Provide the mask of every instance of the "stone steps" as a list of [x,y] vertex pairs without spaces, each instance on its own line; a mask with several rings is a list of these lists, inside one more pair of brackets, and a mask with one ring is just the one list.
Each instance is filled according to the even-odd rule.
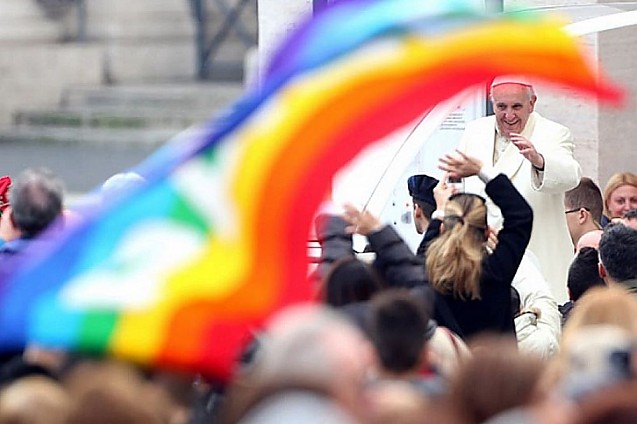
[[60,36],[60,27],[46,18],[44,10],[31,0],[2,0],[0,3],[0,44],[20,42],[48,41],[55,40]]
[[[246,46],[233,29],[219,51],[212,75],[216,79],[220,74],[228,83],[202,83],[197,81],[196,27],[188,0],[87,0],[86,42],[74,42],[73,34],[78,32],[77,10],[70,8],[57,12],[41,5],[55,5],[58,0],[0,0],[0,92],[4,93],[0,107],[0,170],[12,175],[29,166],[47,166],[67,180],[69,190],[76,192],[86,191],[115,173],[135,165],[186,128],[209,119],[239,98],[243,91],[240,81]],[[223,13],[209,15],[210,37],[223,21]],[[256,32],[256,19],[249,30]],[[239,0],[224,0],[227,5]]]
[[186,128],[205,122],[226,109],[243,94],[242,84],[224,83],[188,83],[176,84],[99,87],[75,87],[64,90],[59,108],[35,110],[19,110],[14,115],[14,125],[0,132],[0,141],[36,142],[54,144],[84,143],[113,146],[135,144],[159,146]]
[[94,110],[76,109],[29,111],[21,111],[16,113],[15,122],[18,127],[35,126],[63,127],[72,128],[121,129],[185,128],[206,121],[211,114],[201,111],[169,111],[130,109],[116,109],[110,110]]
[[200,83],[193,82],[180,84],[150,84],[102,87],[83,86],[70,87],[63,92],[61,102],[61,108],[87,108],[101,110],[124,109],[129,108],[185,110],[204,109],[212,112],[228,105],[239,98],[243,92],[243,86],[239,83]]
[[139,144],[159,147],[181,131],[181,128],[168,128],[164,129],[150,128],[139,129],[125,128],[111,128],[63,127],[47,125],[40,125],[36,126],[23,126],[10,128],[0,132],[0,142],[45,143],[51,146],[56,145],[87,144],[114,147]]
[[235,83],[190,83],[186,84],[176,84],[100,87],[75,87],[67,89],[63,92],[59,107],[55,109],[19,110],[14,115],[14,122],[17,128],[16,133],[37,134],[36,127],[67,128],[69,131],[59,131],[54,134],[70,134],[72,129],[137,130],[183,129],[206,121],[239,98],[243,91],[242,85]]
[[59,38],[61,32],[54,24],[48,25],[33,22],[29,19],[22,20],[11,20],[10,23],[3,19],[0,19],[0,44],[13,43],[22,43],[26,41],[35,42],[47,42]]
[[65,89],[57,106],[49,109],[33,110],[23,109],[14,115],[16,122],[0,131],[0,168],[6,174],[14,175],[28,166],[46,166],[63,178],[69,192],[84,193],[91,190],[112,175],[135,166],[186,129],[231,106],[243,93],[242,85],[237,83],[187,83],[183,84],[156,84],[106,87],[92,86],[73,87]]

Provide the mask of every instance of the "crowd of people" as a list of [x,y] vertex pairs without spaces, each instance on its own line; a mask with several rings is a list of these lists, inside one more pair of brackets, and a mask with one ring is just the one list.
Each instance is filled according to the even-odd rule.
[[[584,176],[574,156],[574,145],[569,129],[539,115],[535,110],[537,98],[532,85],[521,77],[496,78],[490,90],[495,114],[469,124],[457,151],[440,158],[441,180],[420,174],[408,178],[407,189],[413,200],[414,229],[424,237],[414,253],[395,229],[369,212],[348,204],[337,214],[332,207],[319,210],[314,227],[321,249],[320,261],[309,277],[316,290],[316,302],[291,306],[276,313],[264,328],[257,329],[238,362],[231,382],[210,381],[200,376],[144,369],[117,360],[88,358],[31,345],[18,352],[6,352],[0,368],[0,423],[320,423],[582,423],[637,423],[637,272],[637,175],[624,171],[611,176],[602,192],[593,179]],[[0,219],[0,273],[11,273],[4,263],[16,264],[26,245],[49,242],[55,231],[42,232],[74,216],[64,209],[62,182],[46,170],[28,169],[13,181]],[[352,241],[353,233],[366,237],[373,259],[356,255]],[[111,179],[103,190],[111,189],[115,180],[130,184],[144,184],[140,176]],[[463,179],[463,192],[448,181]]]

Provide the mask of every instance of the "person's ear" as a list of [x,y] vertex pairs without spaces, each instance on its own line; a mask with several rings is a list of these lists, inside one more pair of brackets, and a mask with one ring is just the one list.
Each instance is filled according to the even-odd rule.
[[419,219],[423,216],[423,212],[419,205],[415,203],[413,205],[414,218]]
[[580,225],[582,225],[587,221],[588,217],[591,214],[586,209],[582,208],[580,208],[578,212],[578,221]]
[[534,94],[531,98],[530,103],[530,112],[532,112],[534,111],[534,107],[537,100],[537,96],[535,95]]
[[607,272],[604,266],[600,261],[598,264],[598,272],[601,278],[605,280],[607,276]]
[[446,228],[444,223],[445,222],[441,223],[440,228],[440,233],[441,235],[445,232]]

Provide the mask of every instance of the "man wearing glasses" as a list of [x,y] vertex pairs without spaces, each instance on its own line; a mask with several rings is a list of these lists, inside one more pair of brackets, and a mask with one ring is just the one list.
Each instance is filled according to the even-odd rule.
[[[574,188],[566,192],[564,196],[564,205],[567,224],[573,245],[578,250],[577,246],[579,242],[583,237],[587,239],[595,236],[590,232],[601,233],[601,220],[603,208],[603,199],[599,188],[594,181],[587,177],[582,177],[578,185]],[[599,235],[595,234],[598,240]]]

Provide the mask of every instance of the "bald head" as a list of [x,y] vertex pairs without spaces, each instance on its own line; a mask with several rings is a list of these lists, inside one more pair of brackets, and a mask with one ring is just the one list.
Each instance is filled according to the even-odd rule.
[[581,236],[578,241],[576,247],[576,252],[578,252],[584,247],[591,247],[597,249],[603,232],[602,230],[594,230],[586,233]]

